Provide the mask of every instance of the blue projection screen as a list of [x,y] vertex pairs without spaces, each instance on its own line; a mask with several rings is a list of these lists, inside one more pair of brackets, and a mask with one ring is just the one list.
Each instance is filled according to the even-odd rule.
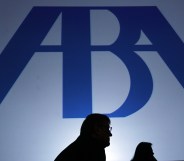
[[30,2],[18,1],[11,2],[9,0],[0,4],[0,135],[0,161],[53,161],[58,154],[79,135],[81,124],[87,114],[92,113],[101,113],[106,114],[111,118],[112,130],[111,145],[106,148],[106,161],[128,161],[132,159],[137,144],[142,141],[151,142],[157,160],[184,160],[184,139],[183,115],[184,111],[184,35],[184,2],[180,0],[161,2],[150,1],[97,1],[90,2],[76,1],[38,1],[34,0]]

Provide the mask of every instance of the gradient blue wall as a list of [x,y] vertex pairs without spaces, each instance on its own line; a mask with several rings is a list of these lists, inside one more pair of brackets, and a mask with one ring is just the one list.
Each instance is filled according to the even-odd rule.
[[[81,124],[84,118],[63,118],[63,56],[64,52],[35,52],[33,56],[0,104],[0,160],[5,161],[53,161],[60,151],[63,149],[78,136]],[[153,81],[153,88],[152,93],[149,99],[141,109],[134,113],[125,117],[116,116],[111,118],[113,130],[112,131],[111,145],[106,149],[107,157],[107,161],[127,161],[132,158],[136,145],[142,141],[152,142],[155,156],[158,160],[180,160],[184,159],[184,155],[183,151],[184,143],[183,137],[184,135],[183,118],[184,90],[181,84],[157,51],[136,51],[136,53],[147,66],[151,74]],[[0,52],[1,54],[23,21],[34,6],[57,6],[64,7],[79,6],[77,7],[85,6],[110,7],[114,6],[118,7],[131,6],[156,6],[164,17],[168,22],[176,33],[183,45],[184,39],[184,3],[182,0],[168,1],[100,1],[61,1],[39,1],[33,0],[28,2],[19,0],[13,1],[6,0],[0,2]],[[111,51],[92,51],[91,61],[92,77],[92,112],[107,113],[111,113],[118,109],[127,99],[131,86],[130,72],[124,62]],[[91,45],[110,45],[116,41],[120,32],[123,28],[114,14],[107,10],[101,10],[97,11],[91,10]],[[62,13],[55,22],[51,29],[40,45],[62,45]],[[135,43],[138,45],[155,45],[142,30],[139,40]],[[9,69],[2,69],[8,73]],[[179,52],[184,54],[184,50]],[[15,57],[17,53],[13,53]],[[173,53],[173,56],[178,53]]]

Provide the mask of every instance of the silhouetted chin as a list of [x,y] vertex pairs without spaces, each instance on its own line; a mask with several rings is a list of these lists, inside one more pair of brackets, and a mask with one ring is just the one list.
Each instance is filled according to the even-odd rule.
[[108,147],[110,144],[110,142],[106,142],[105,144],[104,142],[104,147]]

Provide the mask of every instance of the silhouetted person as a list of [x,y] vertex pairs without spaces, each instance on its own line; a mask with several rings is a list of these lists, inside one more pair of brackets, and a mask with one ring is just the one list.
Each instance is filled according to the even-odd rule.
[[154,154],[152,148],[152,143],[146,142],[142,142],[137,145],[133,159],[130,161],[157,161],[155,157],[154,158]]
[[110,144],[110,137],[113,135],[111,134],[110,119],[106,115],[98,114],[89,114],[83,122],[81,127],[80,134],[76,140],[67,147],[56,157],[55,161],[104,161],[106,160],[105,147],[109,146]]

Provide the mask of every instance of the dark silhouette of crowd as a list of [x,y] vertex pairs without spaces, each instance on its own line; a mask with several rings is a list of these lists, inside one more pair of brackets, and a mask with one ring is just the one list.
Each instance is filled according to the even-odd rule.
[[[88,115],[83,122],[81,126],[80,133],[76,140],[66,147],[55,159],[55,161],[106,161],[106,159],[105,148],[110,145],[110,138],[112,135],[111,131],[112,127],[110,127],[111,122],[109,117],[108,116],[103,114],[94,113],[89,115]],[[152,147],[152,143],[146,142],[140,142],[137,146],[133,157],[130,161],[157,161],[155,157],[154,158],[154,153]]]

